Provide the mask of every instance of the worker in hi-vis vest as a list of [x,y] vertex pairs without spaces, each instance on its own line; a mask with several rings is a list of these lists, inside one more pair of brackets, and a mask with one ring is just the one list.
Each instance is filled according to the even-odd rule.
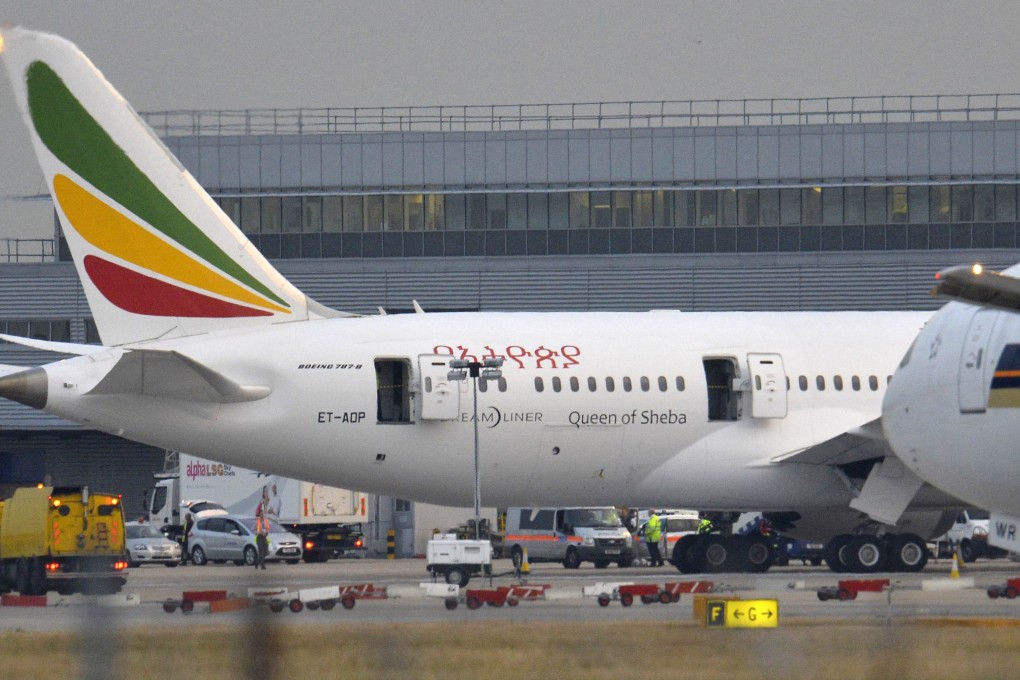
[[649,552],[651,562],[651,566],[663,566],[664,564],[659,547],[659,542],[662,535],[662,524],[657,510],[653,510],[645,527],[645,537]]

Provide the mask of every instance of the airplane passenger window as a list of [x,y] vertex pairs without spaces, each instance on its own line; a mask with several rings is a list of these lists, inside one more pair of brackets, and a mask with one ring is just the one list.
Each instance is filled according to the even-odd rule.
[[579,391],[579,382],[576,377],[572,377],[569,379],[571,391],[575,392]]
[[649,391],[650,387],[649,379],[643,375],[640,379],[641,390],[645,392]]
[[630,377],[623,377],[623,388],[625,392],[630,392],[632,389],[632,383]]
[[606,377],[605,382],[607,392],[611,392],[615,391],[615,380],[611,377]]
[[552,377],[552,384],[554,392],[561,392],[561,381],[559,377]]
[[540,393],[544,391],[544,382],[542,377],[536,377],[534,382],[535,386],[535,390]]
[[816,386],[819,391],[825,391],[825,381],[824,376],[820,375],[816,377]]
[[869,386],[872,391],[878,391],[878,381],[876,376],[872,375],[869,378]]
[[798,379],[798,383],[801,391],[807,391],[808,387],[808,381],[806,376],[802,375]]
[[843,387],[843,380],[841,376],[837,375],[833,377],[833,382],[834,388],[838,391],[842,391]]
[[661,392],[665,392],[668,388],[668,384],[667,379],[663,376],[658,377],[658,385]]
[[685,390],[685,379],[681,376],[676,376],[676,385],[677,391],[681,392]]
[[588,385],[589,392],[595,392],[597,389],[597,380],[593,377],[589,377],[587,381]]
[[855,391],[859,391],[861,389],[861,385],[860,380],[858,376],[854,375],[851,380],[852,389]]

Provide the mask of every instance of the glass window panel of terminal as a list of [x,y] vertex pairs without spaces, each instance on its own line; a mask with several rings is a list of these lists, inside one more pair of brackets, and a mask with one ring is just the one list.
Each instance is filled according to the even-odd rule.
[[590,228],[590,223],[589,196],[588,192],[569,192],[569,228],[573,229],[586,228]]
[[364,197],[364,231],[369,232],[377,232],[382,231],[383,223],[383,196],[379,195],[368,195]]
[[720,190],[718,196],[719,225],[726,226],[732,226],[737,224],[736,190],[732,189]]
[[321,231],[323,226],[322,217],[322,196],[306,196],[301,198],[302,232],[308,233]]
[[253,234],[261,232],[261,206],[259,197],[255,196],[247,197],[241,197],[241,227],[244,232]]
[[[527,228],[534,230],[547,230],[549,227],[549,211],[550,195],[545,193],[535,193],[526,194],[527,199],[528,221]],[[558,196],[564,197],[563,193]]]
[[700,190],[696,192],[697,208],[697,226],[717,226],[718,222],[718,192],[715,190]]
[[236,226],[241,227],[241,202],[239,197],[223,197],[218,200],[222,210]]
[[486,225],[485,194],[466,194],[466,202],[467,230],[484,230]]
[[511,230],[523,230],[527,228],[527,203],[528,195],[523,193],[512,193],[507,195],[507,228]]
[[781,225],[796,225],[800,224],[801,216],[801,193],[799,189],[782,189],[779,191],[780,197],[781,221]]
[[954,185],[951,189],[951,213],[953,222],[969,222],[974,219],[973,204],[973,189],[972,185]]
[[821,223],[821,187],[806,188],[801,190],[801,224],[816,225]]
[[908,213],[908,221],[913,224],[923,224],[929,222],[929,203],[928,186],[924,185],[920,186],[909,186],[907,189]]
[[[344,196],[341,203],[342,208],[342,232],[364,232],[364,196]],[[324,214],[324,231],[336,231],[335,226],[336,213],[338,208],[334,199],[340,200],[339,197],[326,196],[323,204]]]
[[822,223],[828,225],[843,224],[843,187],[822,187],[821,192],[822,216]]
[[384,231],[403,231],[403,205],[402,196],[397,194],[384,195]]
[[404,218],[403,231],[420,231],[424,230],[424,198],[422,194],[407,194],[403,196],[403,214]]
[[994,189],[993,185],[975,185],[973,189],[973,219],[978,222],[990,222],[994,220],[995,213],[994,196]]
[[436,231],[445,229],[445,202],[446,196],[442,194],[427,194],[424,199],[425,221],[425,231]]
[[449,194],[445,196],[446,228],[447,231],[463,231],[466,227],[466,206],[464,194]]
[[1016,185],[995,185],[994,191],[995,195],[995,220],[1000,222],[1009,221],[1015,221],[1017,216],[1016,205]]
[[933,223],[950,222],[950,187],[943,185],[936,185],[929,188],[930,221]]
[[886,187],[878,186],[867,186],[865,192],[866,220],[867,224],[883,224],[887,222],[887,218],[888,212],[886,194]]
[[653,218],[655,226],[664,227],[672,227],[674,223],[673,216],[674,199],[672,195],[676,192],[665,190],[652,191],[653,201]]
[[887,193],[888,203],[888,216],[887,221],[890,223],[904,223],[908,222],[908,199],[906,186],[894,186],[889,188]]
[[697,223],[696,214],[696,192],[692,191],[677,191],[674,196],[675,200],[674,213],[675,225],[683,227],[689,226],[693,226]]
[[280,197],[263,197],[261,200],[261,233],[280,233],[282,224],[282,214]]
[[768,226],[779,225],[780,221],[780,205],[779,190],[775,189],[765,189],[759,191],[759,224]]
[[846,224],[865,224],[865,194],[864,187],[856,186],[844,187],[844,219]]
[[632,192],[626,191],[614,191],[612,194],[612,226],[615,228],[631,228],[632,224]]
[[550,195],[548,200],[549,212],[549,229],[555,229],[560,230],[567,229],[569,225],[569,205],[570,197],[568,193],[558,192]]
[[610,227],[612,218],[611,209],[611,192],[605,191],[594,191],[590,193],[591,216],[591,228],[605,229]]
[[282,231],[286,233],[299,233],[302,229],[302,200],[300,196],[282,196],[281,221]]
[[649,191],[635,191],[633,194],[633,206],[632,204],[634,227],[650,227],[654,225],[653,208],[653,192]]
[[759,216],[758,195],[758,190],[737,190],[737,204],[738,224],[749,226],[757,225]]
[[507,226],[507,195],[503,193],[486,194],[487,202],[487,213],[486,228],[493,230],[505,230]]

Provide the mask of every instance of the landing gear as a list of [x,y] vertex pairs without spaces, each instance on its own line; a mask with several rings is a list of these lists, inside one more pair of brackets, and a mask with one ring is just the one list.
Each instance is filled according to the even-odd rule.
[[701,573],[740,572],[761,573],[769,569],[775,561],[775,552],[768,537],[762,536],[727,536],[716,534],[707,535],[691,535],[681,538],[675,545],[671,561],[681,573]]

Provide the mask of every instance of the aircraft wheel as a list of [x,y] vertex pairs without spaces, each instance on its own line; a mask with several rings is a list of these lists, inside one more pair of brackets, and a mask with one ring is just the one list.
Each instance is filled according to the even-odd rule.
[[926,566],[928,559],[927,545],[918,535],[908,533],[891,537],[887,543],[888,549],[888,567],[891,571],[912,572],[919,572]]
[[704,557],[705,571],[712,573],[722,572],[730,569],[735,561],[734,556],[736,546],[734,541],[723,536],[717,535],[710,535],[705,545],[704,552]]
[[824,559],[830,570],[836,573],[844,573],[849,571],[849,565],[847,560],[848,554],[847,548],[854,537],[848,534],[840,534],[832,538],[826,545]]
[[772,566],[775,561],[775,552],[771,540],[765,536],[752,536],[746,544],[745,559],[746,564],[750,573],[762,573],[768,570]]
[[672,557],[672,562],[679,572],[687,574],[703,572],[705,567],[704,558],[704,552],[707,536],[691,534],[683,537],[675,544]]
[[864,535],[854,538],[847,547],[847,562],[852,572],[859,573],[872,573],[882,570],[886,562],[887,550],[883,540],[875,536]]

